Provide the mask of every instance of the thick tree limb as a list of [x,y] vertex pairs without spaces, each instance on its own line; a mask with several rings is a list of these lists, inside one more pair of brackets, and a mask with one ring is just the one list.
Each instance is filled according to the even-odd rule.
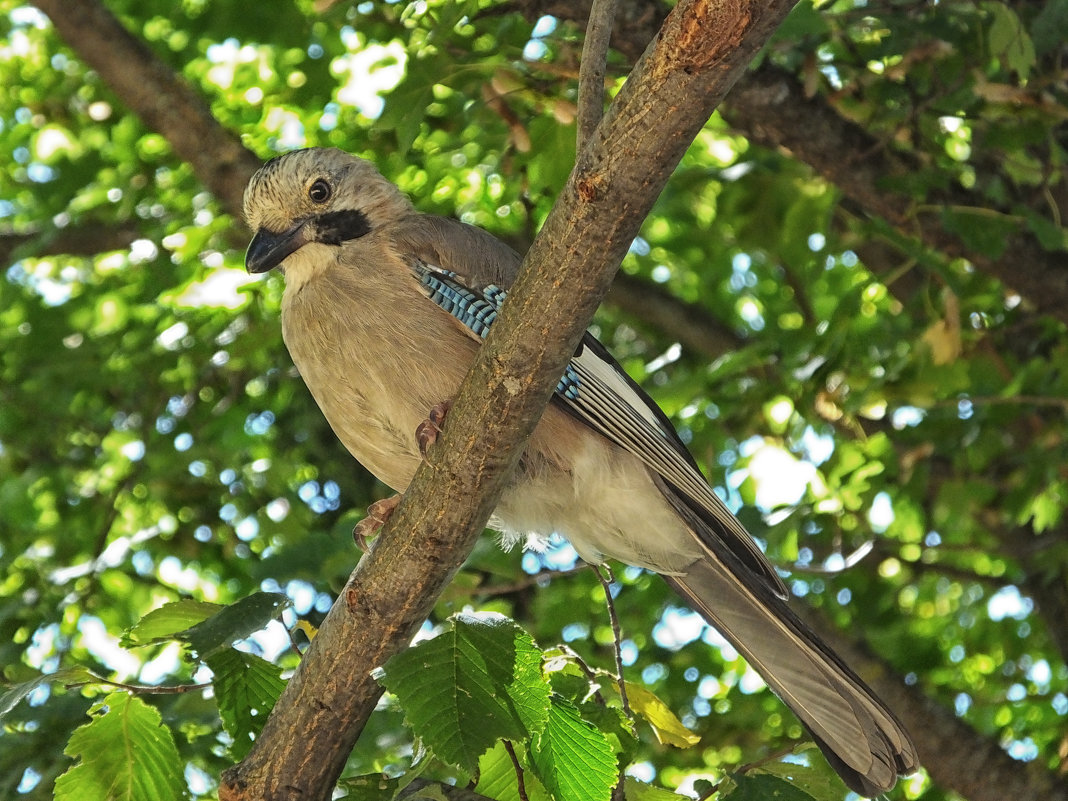
[[1068,272],[1063,267],[1065,255],[1044,250],[1033,235],[1020,231],[1009,237],[1003,256],[994,259],[968,248],[958,237],[944,229],[938,215],[944,208],[988,207],[990,202],[957,185],[930,191],[923,201],[927,211],[919,214],[913,198],[887,189],[887,181],[920,169],[909,156],[880,141],[858,125],[842,118],[821,95],[806,99],[800,82],[792,75],[767,63],[741,80],[722,110],[723,117],[753,140],[767,146],[785,148],[836,187],[868,214],[882,217],[905,234],[918,237],[926,247],[952,257],[963,257],[1027,299],[1039,313],[1048,314],[1068,323]]
[[[885,219],[908,238],[918,237],[926,248],[953,257],[963,257],[1022,296],[1039,312],[1068,322],[1068,272],[1061,268],[1065,255],[1044,250],[1034,236],[1022,230],[1010,237],[1002,257],[992,259],[967,247],[957,236],[946,231],[937,215],[946,207],[990,207],[990,202],[959,186],[929,192],[921,201],[928,210],[922,215],[915,210],[916,199],[887,189],[885,179],[917,169],[907,154],[839,115],[822,94],[807,98],[796,77],[766,61],[760,68],[742,77],[721,110],[723,117],[751,140],[769,147],[785,149],[843,192],[863,213]],[[648,41],[649,27],[668,12],[660,0],[627,0],[621,4],[611,44],[631,59]],[[592,0],[513,0],[506,6],[532,20],[547,13],[580,25],[589,17]],[[892,263],[890,259],[867,264],[873,271]],[[1004,207],[998,211],[1009,216],[1015,210]]]
[[[476,541],[564,367],[637,230],[685,150],[738,75],[789,9],[789,0],[759,4],[736,0],[690,0],[679,4],[598,127],[525,260],[524,267],[460,392],[441,438],[418,471],[396,513],[344,588],[246,760],[223,775],[220,799],[326,799],[381,691],[369,673],[406,645]],[[594,240],[603,247],[585,247]]]
[[128,223],[112,225],[89,225],[47,230],[38,233],[0,234],[0,268],[6,270],[23,255],[41,257],[61,254],[88,257],[111,251],[125,250],[142,235],[137,225]]
[[198,178],[219,200],[229,214],[240,219],[243,191],[250,178],[262,161],[243,146],[237,136],[220,125],[201,96],[166,64],[140,39],[132,35],[103,4],[94,0],[34,0],[34,4],[50,18],[56,30],[82,61],[95,70],[126,106],[140,117],[147,126],[163,134],[179,157],[190,164]]

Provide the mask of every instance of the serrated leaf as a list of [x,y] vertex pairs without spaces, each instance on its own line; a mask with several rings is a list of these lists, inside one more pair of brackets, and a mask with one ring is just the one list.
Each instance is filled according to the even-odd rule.
[[39,675],[29,680],[15,684],[0,696],[0,720],[8,713],[22,700],[41,685],[52,683],[61,683],[65,684],[93,682],[100,679],[84,667],[62,668],[52,673]]
[[393,131],[397,139],[399,153],[409,151],[421,131],[426,112],[427,106],[433,102],[433,86],[442,79],[442,65],[440,61],[428,56],[408,59],[404,79],[386,95],[384,109],[379,121]]
[[223,724],[233,740],[230,753],[236,761],[243,759],[262,730],[264,723],[286,684],[281,677],[281,668],[255,655],[228,648],[213,653],[204,660],[214,674],[213,686]]
[[541,653],[528,633],[503,616],[459,615],[450,620],[451,626],[438,636],[397,655],[388,662],[381,681],[397,697],[415,734],[441,759],[472,773],[477,769],[478,758],[499,739],[523,741],[543,727],[548,715],[549,686],[540,669]]
[[[474,789],[480,795],[500,801],[522,801],[518,791],[518,779],[515,766],[503,742],[498,742],[495,746],[482,755],[479,761],[478,781]],[[551,801],[549,793],[533,773],[524,770],[524,787],[528,801]]]
[[580,717],[577,709],[564,699],[554,695],[545,729],[533,739],[531,746],[531,758],[536,773],[556,801],[609,801],[618,777],[616,756],[605,735]]
[[627,682],[626,687],[628,699],[632,710],[650,724],[659,742],[681,748],[688,748],[699,742],[701,738],[685,727],[668,706],[653,693],[643,686]]
[[680,801],[686,797],[663,788],[639,781],[633,777],[627,776],[624,782],[624,796],[627,801]]
[[1010,7],[1000,2],[984,2],[984,7],[991,16],[991,22],[988,34],[988,43],[991,53],[1001,61],[1005,67],[1016,72],[1022,80],[1026,81],[1035,62],[1035,47],[1029,35],[1016,14]]
[[734,786],[722,796],[723,801],[815,801],[813,796],[788,782],[775,776],[764,774],[755,773],[753,774],[736,774],[731,776]]
[[195,653],[202,659],[221,649],[229,648],[232,644],[263,628],[290,604],[288,597],[280,593],[257,592],[223,608],[204,621],[180,633],[180,639],[187,641]]
[[123,633],[120,643],[123,647],[136,647],[174,639],[176,635],[206,620],[223,609],[223,605],[189,599],[185,599],[166,604],[146,614],[133,626]]
[[814,743],[806,743],[796,747],[792,753],[797,754],[811,750],[812,756],[808,764],[780,761],[764,763],[753,775],[768,774],[781,778],[795,788],[807,793],[817,799],[840,798],[842,791],[842,780],[825,759],[821,757]]
[[79,761],[56,780],[54,798],[58,801],[167,801],[186,797],[186,784],[183,777],[183,765],[170,730],[163,726],[159,712],[135,696],[124,692],[116,692],[109,695],[91,710],[92,721],[80,727],[72,734],[63,753]]

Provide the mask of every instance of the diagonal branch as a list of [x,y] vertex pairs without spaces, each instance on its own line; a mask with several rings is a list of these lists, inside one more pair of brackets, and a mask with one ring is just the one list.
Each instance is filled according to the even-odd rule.
[[1034,236],[1021,231],[1010,236],[1002,256],[993,258],[967,247],[959,238],[944,229],[938,216],[942,209],[956,207],[989,207],[989,201],[957,184],[930,191],[923,201],[927,212],[921,215],[914,207],[914,199],[902,193],[887,191],[885,181],[919,170],[913,159],[840,116],[821,95],[806,99],[800,82],[792,75],[767,63],[741,80],[722,110],[723,117],[753,140],[769,147],[786,149],[835,186],[868,214],[881,217],[908,236],[918,235],[924,246],[953,258],[965,258],[1026,298],[1038,312],[1068,321],[1068,272],[1063,269],[1064,254],[1044,250]]
[[473,545],[497,500],[566,363],[637,230],[685,150],[744,67],[790,8],[789,0],[750,4],[742,0],[685,0],[669,16],[655,46],[646,52],[581,155],[565,188],[525,260],[524,267],[460,392],[441,439],[430,451],[389,524],[349,580],[245,761],[223,775],[219,797],[225,801],[241,799],[327,798],[381,692],[370,672],[406,646]]
[[[766,60],[758,69],[742,77],[721,110],[723,117],[751,140],[765,146],[784,149],[836,187],[866,215],[883,218],[906,238],[918,238],[925,248],[943,253],[952,258],[963,257],[1025,298],[1036,311],[1068,322],[1068,272],[1061,268],[1065,254],[1045,250],[1033,234],[1021,230],[1010,236],[1001,256],[993,258],[969,248],[960,238],[944,229],[938,216],[945,207],[991,207],[990,201],[957,185],[932,191],[922,200],[927,210],[922,216],[914,206],[916,199],[900,192],[889,191],[884,185],[886,177],[905,174],[917,168],[910,157],[839,114],[823,94],[807,98],[803,88],[795,76]],[[668,11],[661,0],[622,0],[611,44],[625,56],[633,59],[649,41],[650,27]],[[592,0],[511,0],[505,7],[533,21],[546,13],[579,25],[585,22],[591,11]],[[893,260],[882,259],[866,264],[874,270],[893,264]],[[1013,214],[1013,208],[998,209],[1002,214]]]
[[127,31],[113,13],[97,0],[34,0],[34,4],[50,18],[55,29],[82,61],[96,71],[122,102],[150,128],[163,134],[179,158],[189,163],[200,181],[216,196],[230,215],[240,219],[244,187],[260,164],[260,159],[242,145],[238,137],[217,122],[203,98],[152,51],[144,42]]

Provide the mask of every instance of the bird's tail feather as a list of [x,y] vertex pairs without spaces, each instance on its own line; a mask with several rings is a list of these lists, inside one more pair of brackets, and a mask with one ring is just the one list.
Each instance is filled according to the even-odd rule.
[[723,564],[709,557],[694,564],[684,576],[665,576],[673,588],[725,636],[807,727],[831,764],[854,791],[870,797],[892,788],[898,774],[913,772],[919,765],[912,741],[903,726],[854,672],[801,621],[785,602],[767,592],[748,590]]

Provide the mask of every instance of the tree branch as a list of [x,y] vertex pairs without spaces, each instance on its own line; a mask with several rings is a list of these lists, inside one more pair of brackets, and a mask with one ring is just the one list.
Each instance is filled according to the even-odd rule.
[[1021,231],[1009,237],[1003,256],[994,259],[968,248],[959,238],[943,229],[940,218],[930,215],[948,207],[989,207],[989,201],[957,185],[931,191],[924,200],[927,211],[924,215],[916,211],[913,198],[886,189],[885,180],[917,171],[921,166],[910,157],[878,139],[859,126],[841,117],[822,95],[806,98],[800,82],[792,75],[766,62],[740,82],[721,111],[725,119],[753,140],[769,147],[783,147],[843,192],[868,214],[881,216],[908,237],[917,236],[926,247],[952,257],[963,257],[1027,299],[1039,313],[1048,314],[1068,323],[1068,271],[1062,269],[1064,254],[1045,251],[1033,236]]
[[580,64],[578,95],[578,115],[576,127],[576,152],[580,152],[602,119],[604,106],[604,81],[609,43],[618,0],[593,0],[587,25]]
[[39,257],[57,255],[94,256],[101,253],[127,249],[131,243],[142,236],[136,225],[124,223],[111,225],[88,225],[55,229],[29,233],[0,233],[0,263],[5,271],[24,254]]
[[50,18],[55,29],[82,61],[96,71],[127,108],[139,116],[146,126],[164,135],[179,158],[189,163],[200,181],[217,197],[227,212],[240,219],[244,187],[262,161],[242,145],[239,138],[218,123],[203,98],[154,53],[142,40],[132,35],[104,5],[96,0],[34,0],[34,4]]
[[678,341],[684,347],[714,360],[745,345],[745,340],[701,305],[684,302],[662,287],[648,281],[619,272],[616,276],[605,302],[652,326],[661,333]]
[[382,690],[369,673],[406,646],[477,539],[557,381],[638,228],[682,154],[741,71],[789,10],[790,0],[753,4],[740,0],[686,0],[669,17],[654,48],[647,50],[588,144],[525,261],[523,269],[460,392],[440,440],[430,450],[392,519],[343,589],[245,761],[224,773],[220,788],[221,801],[244,799],[327,799]]
[[[822,94],[807,98],[797,77],[767,61],[741,78],[720,111],[724,118],[751,140],[768,147],[785,149],[837,188],[866,214],[883,218],[908,238],[918,237],[925,248],[954,257],[963,257],[1023,296],[1039,312],[1068,322],[1068,272],[1060,268],[1064,253],[1045,251],[1034,236],[1022,230],[1009,237],[1002,257],[992,259],[967,247],[958,237],[944,230],[939,218],[930,214],[948,207],[990,207],[990,202],[957,185],[931,192],[923,200],[928,209],[924,219],[914,208],[915,198],[885,188],[885,178],[915,171],[918,167],[910,157],[840,115]],[[667,12],[660,0],[626,0],[621,6],[611,44],[632,60],[649,39],[650,27]],[[592,0],[514,0],[506,6],[532,20],[547,13],[580,25],[589,17]],[[875,271],[893,259],[865,263]]]

